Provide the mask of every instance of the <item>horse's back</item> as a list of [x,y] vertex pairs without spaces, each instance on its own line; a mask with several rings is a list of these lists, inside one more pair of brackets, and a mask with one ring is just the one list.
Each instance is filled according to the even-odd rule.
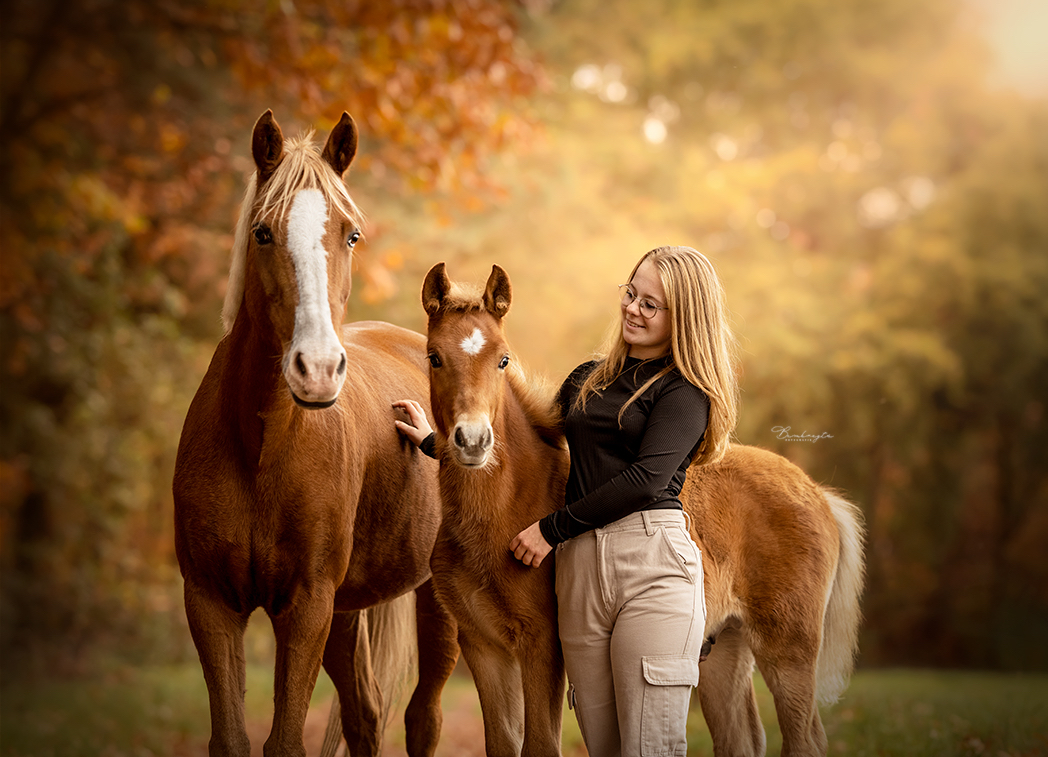
[[377,321],[361,321],[342,325],[343,342],[347,350],[352,350],[363,359],[373,359],[379,361],[391,360],[413,366],[420,372],[425,373],[425,365],[419,358],[424,358],[426,346],[426,338],[420,333],[385,322]]
[[[762,448],[744,445],[732,445],[720,461],[707,465],[693,466],[688,472],[687,484],[681,495],[687,507],[710,517],[730,517],[734,520],[746,519],[745,524],[751,528],[763,524],[775,529],[824,528],[833,523],[832,513],[820,487],[799,467],[781,455]],[[723,501],[727,497],[735,505],[729,509]]]

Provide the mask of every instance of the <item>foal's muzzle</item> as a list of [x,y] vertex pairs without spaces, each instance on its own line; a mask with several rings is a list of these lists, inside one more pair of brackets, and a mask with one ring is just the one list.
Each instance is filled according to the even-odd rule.
[[480,467],[486,464],[493,446],[494,438],[492,428],[489,422],[485,419],[459,422],[455,427],[451,435],[452,448],[456,462],[465,467]]

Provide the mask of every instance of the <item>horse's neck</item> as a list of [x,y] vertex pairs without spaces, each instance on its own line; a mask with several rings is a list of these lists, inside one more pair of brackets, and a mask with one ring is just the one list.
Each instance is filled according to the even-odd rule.
[[262,337],[258,329],[253,327],[243,307],[231,332],[225,337],[227,341],[225,358],[220,377],[220,394],[223,407],[234,416],[230,420],[241,439],[247,456],[253,462],[259,462],[265,431],[275,432],[274,426],[290,423],[292,400],[282,384],[280,349],[269,340]]

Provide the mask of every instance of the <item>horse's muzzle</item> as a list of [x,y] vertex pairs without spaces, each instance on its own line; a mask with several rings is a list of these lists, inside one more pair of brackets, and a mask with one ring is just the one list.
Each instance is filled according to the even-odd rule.
[[468,468],[481,467],[487,463],[494,442],[493,433],[490,423],[484,421],[459,422],[451,435],[451,440],[455,459],[461,465]]
[[300,399],[293,391],[292,396],[296,404],[300,407],[308,409],[324,409],[332,407],[336,403],[338,398],[337,396],[327,401],[319,402],[311,402]]

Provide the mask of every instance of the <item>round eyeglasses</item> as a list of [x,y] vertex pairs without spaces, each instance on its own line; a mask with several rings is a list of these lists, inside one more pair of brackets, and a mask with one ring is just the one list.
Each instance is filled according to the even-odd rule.
[[621,298],[621,303],[623,307],[627,307],[635,301],[637,302],[640,313],[645,319],[651,319],[661,310],[667,310],[670,308],[659,306],[654,302],[646,298],[638,298],[630,284],[623,284],[618,287]]

